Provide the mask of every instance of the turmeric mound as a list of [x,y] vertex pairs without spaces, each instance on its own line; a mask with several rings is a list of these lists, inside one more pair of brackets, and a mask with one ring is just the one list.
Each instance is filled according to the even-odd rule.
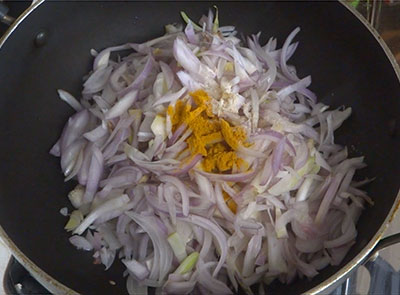
[[178,100],[174,106],[169,106],[167,110],[167,115],[170,116],[173,132],[183,125],[191,130],[192,134],[185,140],[192,155],[200,154],[203,156],[202,167],[204,171],[217,173],[222,172],[228,172],[235,168],[238,169],[247,163],[242,159],[237,156],[236,151],[240,145],[245,144],[246,136],[246,132],[243,128],[230,126],[228,122],[221,118],[216,117],[213,113],[209,95],[203,90],[198,90],[189,94],[192,101]]

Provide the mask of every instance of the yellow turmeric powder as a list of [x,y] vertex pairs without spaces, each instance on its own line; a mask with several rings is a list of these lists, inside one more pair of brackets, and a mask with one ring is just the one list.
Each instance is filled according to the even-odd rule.
[[207,155],[203,160],[202,164],[205,171],[211,172],[216,170],[220,172],[230,171],[235,164],[238,168],[239,167],[244,164],[244,160],[238,157],[234,151],[230,151],[229,147],[225,144],[221,143],[217,143],[210,148]]
[[189,94],[191,95],[191,96],[193,100],[197,106],[206,106],[206,113],[210,118],[214,117],[214,115],[212,111],[212,107],[210,103],[210,98],[207,93],[203,90],[198,90]]
[[170,116],[172,125],[173,126],[173,130],[174,132],[177,127],[179,127],[181,123],[185,121],[186,115],[190,112],[191,108],[191,105],[186,103],[181,100],[178,100],[175,105],[173,108],[173,106],[169,106],[167,110],[167,114]]
[[238,157],[235,151],[241,145],[246,144],[246,133],[244,129],[240,127],[231,127],[228,122],[215,116],[212,112],[212,107],[210,103],[210,98],[204,90],[200,90],[190,93],[194,106],[189,103],[179,99],[174,106],[169,106],[167,110],[167,115],[171,118],[173,132],[183,124],[193,132],[186,140],[189,150],[192,155],[199,154],[203,155],[202,168],[208,172],[225,172],[230,171],[234,167],[238,168],[246,164],[244,160]]

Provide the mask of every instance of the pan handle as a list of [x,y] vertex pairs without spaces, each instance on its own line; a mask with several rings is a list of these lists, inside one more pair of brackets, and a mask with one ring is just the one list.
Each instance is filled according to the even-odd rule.
[[400,233],[397,233],[384,238],[380,240],[377,244],[368,255],[363,262],[363,264],[364,264],[370,260],[376,258],[376,257],[379,252],[380,251],[392,245],[400,243]]

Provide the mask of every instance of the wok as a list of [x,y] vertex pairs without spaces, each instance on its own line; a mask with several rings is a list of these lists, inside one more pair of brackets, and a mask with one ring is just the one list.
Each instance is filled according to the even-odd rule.
[[[66,196],[75,184],[63,182],[58,160],[47,153],[55,142],[72,110],[57,97],[56,89],[63,88],[78,96],[82,85],[81,77],[91,69],[90,48],[100,49],[116,44],[128,42],[141,42],[163,34],[163,25],[181,21],[179,14],[181,10],[197,20],[215,2],[64,2],[50,1],[37,3],[23,13],[2,39],[0,45],[0,135],[0,213],[1,235],[16,257],[45,286],[54,293],[115,294],[126,294],[121,262],[105,272],[103,266],[93,264],[91,254],[77,250],[68,242],[69,234],[64,231],[65,217],[60,215],[59,209],[69,205]],[[274,283],[269,287],[269,294],[288,294],[326,292],[347,275],[368,256],[377,244],[399,205],[399,186],[400,164],[400,138],[395,129],[400,115],[400,97],[399,70],[391,54],[373,29],[367,26],[358,14],[339,2],[222,2],[218,4],[221,24],[234,24],[243,35],[262,31],[262,39],[275,36],[281,44],[291,30],[297,26],[303,28],[297,39],[301,43],[291,63],[297,66],[300,78],[310,73],[313,78],[312,90],[318,95],[319,100],[334,107],[344,105],[353,107],[353,114],[337,134],[337,142],[349,146],[352,155],[365,155],[368,166],[359,176],[377,177],[367,188],[376,205],[364,211],[359,221],[357,241],[340,266],[326,268],[311,281],[298,279],[291,286]],[[116,281],[116,286],[110,285],[109,280]]]

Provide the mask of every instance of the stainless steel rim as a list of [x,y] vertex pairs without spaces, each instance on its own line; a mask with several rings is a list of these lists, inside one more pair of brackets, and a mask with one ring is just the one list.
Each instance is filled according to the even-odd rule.
[[[315,294],[322,293],[342,280],[353,270],[362,263],[377,244],[393,219],[400,206],[400,190],[389,213],[384,222],[372,239],[359,254],[343,267],[336,273],[315,287],[304,294]],[[4,230],[0,225],[0,236],[4,242],[11,251],[14,257],[31,273],[34,278],[51,292],[55,294],[79,294],[79,293],[64,285],[46,273],[28,258],[14,243],[8,236]],[[361,14],[343,0],[338,0],[341,4],[354,14],[364,26],[368,29],[378,42],[384,51],[392,66],[400,82],[400,68],[390,50],[377,32],[364,18]],[[18,26],[26,17],[42,4],[45,0],[36,1],[20,15],[7,31],[0,39],[0,49]]]

